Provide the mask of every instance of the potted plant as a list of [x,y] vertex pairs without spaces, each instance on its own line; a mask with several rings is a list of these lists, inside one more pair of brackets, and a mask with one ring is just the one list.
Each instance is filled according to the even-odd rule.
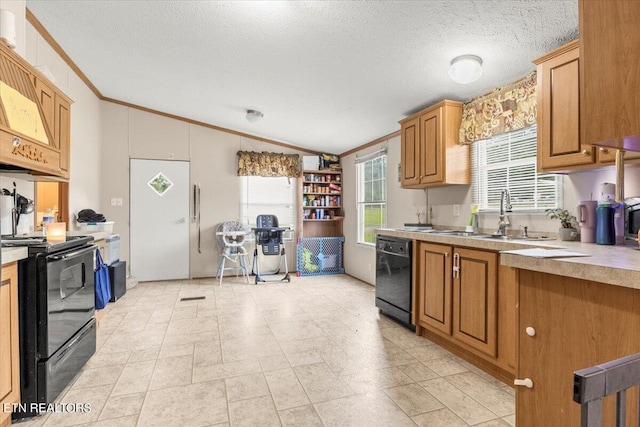
[[571,241],[575,240],[578,234],[577,230],[574,226],[576,221],[576,217],[572,215],[569,211],[564,209],[557,208],[555,209],[547,209],[546,212],[550,219],[556,219],[560,221],[561,227],[559,230],[559,234],[560,240],[567,241]]

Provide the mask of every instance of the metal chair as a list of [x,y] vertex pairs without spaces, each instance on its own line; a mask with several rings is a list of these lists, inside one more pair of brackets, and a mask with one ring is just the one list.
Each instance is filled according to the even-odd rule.
[[[616,426],[626,426],[626,390],[640,384],[640,353],[634,355],[621,358],[613,361],[574,372],[574,401],[581,404],[581,427],[602,427],[603,397],[616,393]],[[640,397],[637,405],[638,417],[635,421],[635,426],[640,426]]]
[[[245,276],[248,284],[249,278],[246,259],[248,254],[244,247],[247,231],[242,224],[236,221],[227,221],[218,225],[216,233],[220,250],[220,261],[218,271],[219,282],[221,285],[225,270],[236,270],[236,277],[241,271],[244,278]],[[224,266],[227,261],[234,263],[234,266]]]
[[[256,221],[256,227],[251,229],[255,235],[255,245],[252,272],[256,275],[255,283],[271,281],[285,281],[290,282],[290,278],[287,266],[283,233],[290,228],[286,227],[278,227],[278,218],[274,215],[258,215]],[[285,271],[284,276],[280,279],[266,280],[260,275],[258,247],[264,256],[280,256],[280,262],[277,270],[270,272],[264,274],[279,274],[283,262]]]

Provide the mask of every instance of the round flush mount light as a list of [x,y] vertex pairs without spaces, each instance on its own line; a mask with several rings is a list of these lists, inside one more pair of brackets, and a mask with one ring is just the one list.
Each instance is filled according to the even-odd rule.
[[475,55],[463,55],[457,57],[452,60],[449,70],[449,75],[453,81],[462,84],[468,84],[473,82],[482,76],[482,59]]
[[246,118],[249,122],[254,123],[260,121],[264,116],[264,114],[259,111],[250,109],[246,111]]

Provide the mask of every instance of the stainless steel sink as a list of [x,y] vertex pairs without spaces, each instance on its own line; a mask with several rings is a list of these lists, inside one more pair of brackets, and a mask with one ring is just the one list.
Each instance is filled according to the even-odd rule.
[[467,237],[476,238],[483,238],[490,237],[490,235],[486,234],[472,233],[463,231],[447,230],[436,230],[431,233],[434,234],[453,236]]
[[520,236],[502,235],[495,235],[484,235],[483,238],[490,239],[498,240],[515,241],[549,241],[554,239],[543,236],[527,237]]

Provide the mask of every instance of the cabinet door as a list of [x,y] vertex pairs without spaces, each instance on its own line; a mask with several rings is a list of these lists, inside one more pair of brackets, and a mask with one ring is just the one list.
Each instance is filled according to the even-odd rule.
[[69,174],[70,142],[70,104],[65,100],[58,96],[55,96],[55,110],[54,133],[60,152],[60,168],[67,178]]
[[17,270],[15,262],[14,264],[2,266],[2,274],[0,282],[0,373],[0,403],[11,402],[17,402],[19,399],[19,362],[18,333],[18,303]]
[[640,99],[637,94],[640,83],[640,56],[637,51],[640,44],[640,31],[638,25],[640,18],[640,8],[637,1],[601,1],[579,0],[579,9],[582,79],[583,136],[587,144],[640,134]]
[[458,340],[490,356],[495,357],[497,353],[497,253],[467,249],[455,248],[454,258],[454,272],[456,265],[458,268],[453,277],[453,336]]
[[590,164],[595,162],[594,148],[582,144],[580,137],[579,60],[579,48],[577,44],[572,44],[574,47],[550,58],[538,64],[537,70],[538,88],[537,96],[538,114],[538,139],[539,167],[543,170],[561,169],[573,166]]
[[421,172],[420,183],[425,184],[444,182],[443,167],[443,154],[442,139],[441,116],[441,109],[439,108],[420,117],[421,144],[420,161],[420,168]]
[[[523,270],[519,271],[518,378],[531,378],[534,388],[516,387],[516,424],[520,427],[555,426],[580,426],[580,406],[573,401],[573,372],[635,353],[640,351],[638,303],[640,299],[640,291],[633,289]],[[605,402],[605,419],[613,420],[611,411],[613,407],[610,397]],[[627,396],[627,402],[637,401],[632,393]],[[525,332],[529,326],[535,333],[532,337]],[[627,414],[628,421],[635,418],[630,410]]]
[[[608,164],[613,164],[615,161],[616,150],[612,148],[599,147],[598,152],[598,159],[599,163]],[[624,160],[629,160],[640,159],[640,152],[634,152],[626,151],[624,155]]]
[[[37,96],[42,106],[42,109],[47,127],[52,130],[54,129],[56,108],[55,103],[55,91],[52,89],[41,80],[37,78],[35,80],[35,87]],[[54,145],[57,149],[58,147],[57,141],[54,141]]]
[[419,290],[418,297],[418,321],[420,325],[430,330],[435,330],[451,336],[451,260],[452,248],[448,246],[425,243],[420,242],[418,252],[418,286]]
[[402,124],[401,137],[401,154],[402,186],[414,186],[420,183],[420,166],[419,162],[420,154],[420,131],[419,133],[420,121],[418,117]]

